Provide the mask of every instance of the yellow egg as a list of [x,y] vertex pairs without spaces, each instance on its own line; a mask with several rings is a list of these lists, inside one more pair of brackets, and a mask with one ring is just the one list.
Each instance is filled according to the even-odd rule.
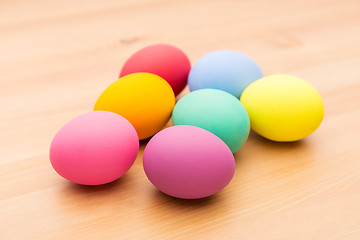
[[134,73],[122,77],[109,86],[101,95],[98,99],[93,110],[102,110],[116,113],[126,118],[135,128],[140,139],[144,139],[150,137],[162,129],[169,119],[175,104],[175,97],[171,87],[164,79],[156,75],[149,73]]
[[250,125],[252,129],[262,136],[270,140],[283,142],[296,141],[305,138],[316,130],[321,123],[324,115],[324,106],[321,97],[315,88],[310,84],[299,78],[287,75],[272,75],[258,80],[249,85],[242,94],[240,100],[248,112],[250,120]]

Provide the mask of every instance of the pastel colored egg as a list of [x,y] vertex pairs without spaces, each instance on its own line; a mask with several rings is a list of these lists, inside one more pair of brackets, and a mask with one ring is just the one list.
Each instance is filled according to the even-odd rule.
[[324,107],[322,99],[320,95],[315,88],[308,83],[301,79],[293,76],[279,74],[265,77],[251,84],[242,94],[241,101],[248,112],[252,129],[262,136],[273,141],[285,142],[296,141],[305,138],[316,130],[321,123],[324,115]]
[[192,91],[200,89],[209,88],[217,89],[225,91],[233,95],[239,99],[242,93],[247,86],[256,80],[263,77],[262,71],[256,62],[246,55],[239,52],[228,50],[218,50],[205,55],[196,62],[190,71],[188,79],[189,88]]
[[246,141],[248,137],[250,129],[250,124],[249,117],[244,107],[239,100],[229,93],[220,90],[212,89],[202,89],[190,93],[181,98],[177,103],[173,111],[172,118],[173,125],[190,125],[202,128],[211,132],[220,138],[228,145],[232,152],[236,152]]
[[146,174],[151,183],[164,193],[174,197],[186,199],[194,199],[206,197],[215,194],[227,186],[233,177],[235,168],[235,161],[231,151],[223,141],[215,135],[201,128],[185,125],[180,125],[167,128],[156,134],[149,142],[144,151],[143,160],[143,166]]
[[140,139],[144,139],[150,137],[162,129],[169,120],[175,103],[175,96],[170,86],[165,80],[158,76],[150,73],[135,73],[124,76],[109,86],[101,95],[98,99],[93,110],[102,110],[114,112],[126,118],[135,128]]
[[110,112],[102,111],[96,111],[83,114],[73,119],[61,128],[52,140],[50,148],[50,160],[53,167],[57,173],[66,179],[78,184],[91,185],[97,185],[109,183],[119,178],[128,171],[135,161],[139,147],[139,140],[136,132],[133,126],[126,119],[119,115]]
[[138,51],[129,58],[124,65],[120,73],[120,77],[133,73],[140,72],[146,72],[155,74],[165,79],[169,83],[173,90],[176,95],[182,91],[186,85],[189,72],[191,67],[190,62],[188,58],[183,51],[173,46],[165,44],[156,44],[144,48]]

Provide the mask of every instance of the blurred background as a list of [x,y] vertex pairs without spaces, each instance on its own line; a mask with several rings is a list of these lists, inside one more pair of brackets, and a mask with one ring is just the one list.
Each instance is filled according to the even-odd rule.
[[[275,0],[221,0],[176,1],[164,0],[104,0],[100,1],[90,0],[0,0],[0,228],[0,239],[7,239],[241,239],[360,239],[358,203],[360,199],[359,190],[358,137],[360,82],[359,78],[360,54],[360,0],[311,0],[297,1]],[[124,178],[110,185],[91,188],[72,185],[56,175],[49,164],[48,149],[52,137],[61,126],[79,114],[92,110],[96,99],[107,86],[117,79],[122,65],[130,55],[141,48],[154,43],[167,43],[182,49],[193,63],[208,52],[221,49],[229,49],[243,52],[257,61],[266,75],[282,73],[301,77],[316,87],[322,96],[325,104],[325,119],[318,131],[303,142],[279,145],[251,135],[243,149],[236,154],[237,172],[232,183],[218,196],[206,200],[186,202],[159,194],[150,186],[142,170],[141,151],[134,166]]]

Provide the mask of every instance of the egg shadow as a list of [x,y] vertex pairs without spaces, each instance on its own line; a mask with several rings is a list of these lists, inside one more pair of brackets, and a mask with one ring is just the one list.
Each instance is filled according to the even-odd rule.
[[148,200],[149,204],[143,209],[144,220],[149,227],[160,236],[167,236],[172,233],[177,232],[189,232],[189,235],[193,229],[200,228],[212,221],[213,224],[220,224],[228,218],[231,211],[231,207],[229,201],[231,198],[228,193],[222,191],[214,195],[208,197],[196,199],[182,199],[173,197],[165,194],[155,188],[149,191],[150,195]]
[[70,182],[66,184],[66,187],[67,191],[79,194],[86,193],[86,194],[90,193],[105,192],[113,191],[116,188],[118,188],[122,186],[126,180],[125,179],[127,178],[125,174],[124,176],[116,180],[109,183],[104,184],[100,185],[86,185],[78,184]]
[[247,147],[237,157],[241,159],[246,158],[246,161],[240,161],[241,165],[237,163],[237,168],[246,175],[241,168],[249,169],[255,166],[260,166],[265,169],[267,169],[267,173],[271,173],[275,174],[285,170],[288,174],[292,173],[294,176],[308,169],[313,165],[317,158],[316,155],[315,147],[312,143],[312,139],[303,139],[292,142],[278,142],[269,140],[252,131],[251,131]]
[[151,137],[145,139],[143,139],[139,141],[139,152],[140,152],[144,151],[145,148],[149,141],[150,141]]
[[[118,179],[112,182],[106,184],[100,185],[83,185],[70,182],[65,182],[63,187],[59,189],[58,196],[58,200],[63,204],[67,204],[80,206],[79,209],[86,209],[91,206],[98,205],[102,205],[107,203],[107,199],[119,197],[124,194],[130,191],[132,186],[132,177],[126,173],[125,175]],[[70,199],[75,201],[67,201]]]
[[302,139],[297,141],[287,142],[279,142],[267,139],[258,134],[252,130],[251,129],[249,136],[249,140],[255,144],[261,145],[263,147],[277,149],[286,149],[303,148],[307,146],[307,141],[306,139]]
[[211,196],[206,197],[197,199],[183,199],[170,196],[156,189],[154,189],[153,194],[153,200],[156,201],[160,202],[164,204],[168,204],[170,208],[174,208],[174,207],[178,209],[181,208],[193,209],[197,209],[209,206],[213,204],[215,204],[218,199],[218,197],[216,194]]
[[92,200],[100,198],[104,199],[109,196],[113,195],[114,193],[118,194],[120,190],[121,191],[125,191],[127,187],[126,186],[129,181],[129,175],[127,174],[118,179],[112,182],[100,185],[83,185],[70,182],[66,182],[64,186],[61,190],[60,195],[64,198],[70,197],[77,199],[81,202],[86,205],[88,203],[90,204]]
[[236,177],[242,179],[242,176],[248,176],[248,172],[251,171],[256,172],[256,168],[260,167],[269,172],[274,171],[280,171],[286,167],[287,171],[296,173],[311,167],[316,160],[316,155],[314,151],[314,145],[312,143],[311,139],[304,139],[292,142],[278,142],[269,140],[263,137],[251,130],[248,140],[241,149],[234,154],[236,165]]

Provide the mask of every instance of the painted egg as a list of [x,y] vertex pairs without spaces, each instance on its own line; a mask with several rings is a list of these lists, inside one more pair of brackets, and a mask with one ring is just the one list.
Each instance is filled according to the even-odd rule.
[[124,76],[109,86],[101,95],[98,99],[93,110],[101,110],[114,112],[126,118],[135,128],[140,139],[144,139],[152,136],[163,128],[169,120],[175,103],[175,96],[170,86],[165,80],[158,76],[150,73],[135,73]]
[[301,79],[293,76],[279,74],[265,77],[251,84],[243,93],[241,97],[241,101],[245,107],[249,115],[252,129],[262,136],[270,140],[283,142],[296,141],[305,138],[316,130],[321,123],[324,115],[324,105],[321,96],[313,86]]
[[239,52],[228,50],[219,50],[210,53],[204,56],[197,61],[192,68],[189,74],[188,81],[189,87],[191,91],[207,88],[219,89],[227,92],[239,99],[244,89],[250,84],[256,80],[263,77],[263,73],[257,63],[252,59],[246,55]]
[[96,111],[83,114],[73,119],[61,128],[52,140],[50,148],[50,160],[53,167],[57,173],[66,179],[79,184],[90,185],[98,185],[111,182],[119,178],[128,171],[136,159],[139,147],[139,140],[136,132],[133,126],[124,118],[120,115],[104,111]]
[[169,83],[173,90],[176,95],[182,91],[186,87],[188,75],[191,67],[190,62],[188,58],[183,51],[173,46],[165,44],[156,44],[144,48],[138,51],[129,58],[124,65],[120,73],[120,77],[133,73],[140,72],[146,72],[155,74],[165,79]]
[[162,192],[174,197],[186,199],[194,199],[206,197],[215,194],[227,186],[233,177],[235,168],[235,161],[231,151],[225,143],[215,135],[201,128],[185,125],[168,127],[156,134],[149,142],[144,151],[143,160],[143,164],[144,170],[149,180]]
[[246,141],[248,137],[250,129],[250,124],[249,117],[244,107],[239,100],[229,93],[220,90],[212,89],[203,89],[191,92],[180,99],[175,106],[172,116],[173,125],[190,125],[202,128],[211,132],[220,138],[228,145],[232,152],[235,152],[240,149]]

